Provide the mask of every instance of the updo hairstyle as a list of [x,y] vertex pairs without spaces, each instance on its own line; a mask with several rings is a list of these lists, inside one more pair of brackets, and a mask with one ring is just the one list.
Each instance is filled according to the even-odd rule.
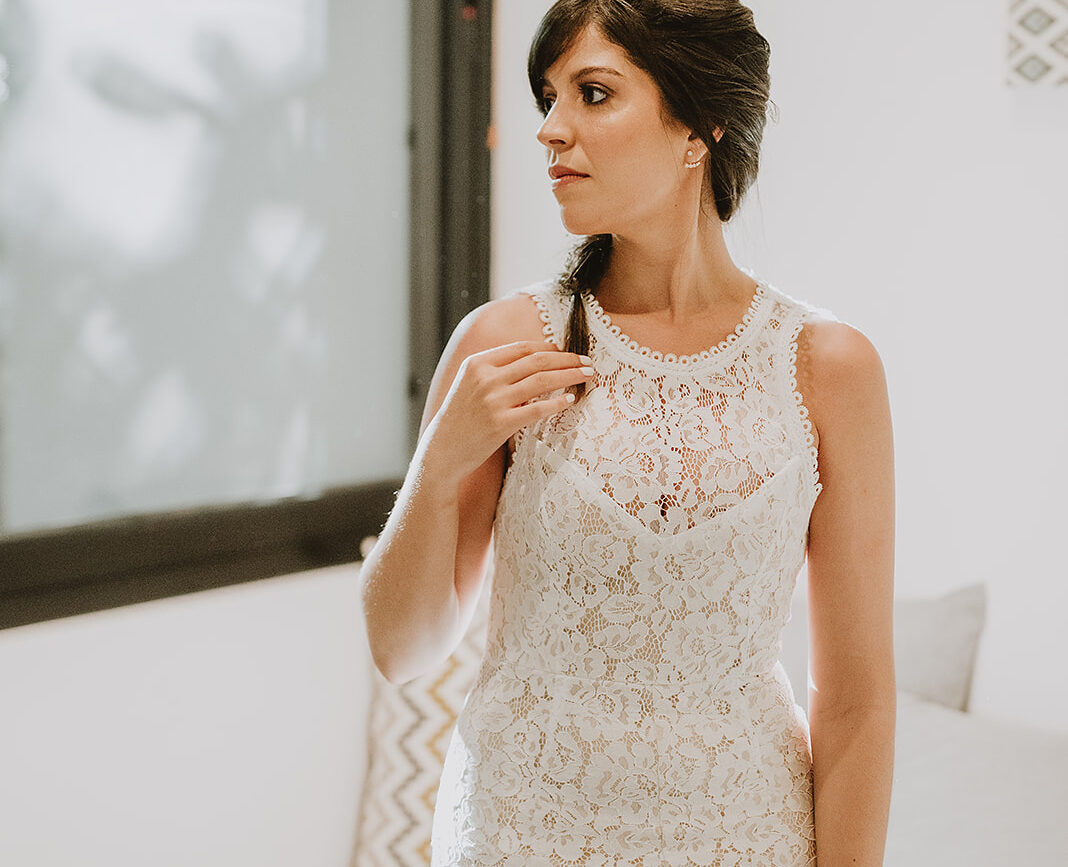
[[[703,164],[702,210],[711,203],[722,223],[730,220],[757,176],[761,143],[770,105],[770,44],[756,29],[752,11],[737,0],[558,0],[542,18],[528,55],[528,79],[540,112],[546,113],[542,95],[545,73],[589,24],[626,52],[630,61],[649,74],[659,88],[666,108],[674,118],[694,131],[710,150]],[[581,354],[589,352],[589,333],[581,294],[595,291],[608,266],[612,251],[611,234],[588,235],[572,250],[558,281],[563,293],[572,297],[564,349]],[[585,392],[585,383],[575,386],[578,398]],[[724,131],[719,143],[712,132],[717,128]]]

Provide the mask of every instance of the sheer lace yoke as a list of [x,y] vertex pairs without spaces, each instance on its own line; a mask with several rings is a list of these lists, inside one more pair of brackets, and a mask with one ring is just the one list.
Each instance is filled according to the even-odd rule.
[[[533,455],[544,464],[545,471],[559,473],[569,483],[589,491],[590,501],[598,501],[608,510],[618,514],[620,523],[634,533],[651,533],[656,535],[660,523],[647,524],[633,512],[628,504],[622,504],[613,499],[612,489],[599,487],[591,478],[552,446],[539,438],[532,446]],[[663,544],[670,544],[677,541],[688,540],[688,534],[712,530],[716,522],[726,520],[732,510],[740,507],[747,501],[748,497],[735,499],[700,524],[689,519],[686,526],[677,528],[674,533],[664,534]],[[806,455],[797,455],[760,484],[759,492],[770,496],[777,490],[776,486],[796,482],[790,475],[807,474]],[[663,503],[666,497],[659,498],[661,519],[667,519]]]

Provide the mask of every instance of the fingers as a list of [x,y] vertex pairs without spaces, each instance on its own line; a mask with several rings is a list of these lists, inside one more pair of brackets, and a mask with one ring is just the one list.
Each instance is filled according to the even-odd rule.
[[513,384],[526,378],[544,372],[570,368],[591,367],[593,362],[588,357],[569,352],[558,350],[547,350],[543,348],[522,356],[503,366],[501,370],[505,383]]
[[592,380],[595,374],[590,359],[586,356],[560,350],[538,341],[516,341],[468,356],[463,363],[464,373],[463,378],[472,394],[481,394],[479,400],[488,402],[487,407],[497,406],[495,412],[505,414],[499,417],[510,433],[531,422],[561,411],[573,403],[574,395],[562,394],[540,400],[535,399],[554,391]]
[[517,341],[470,356],[465,362],[474,381],[482,383],[484,387],[495,389],[503,388],[511,406],[523,404],[543,394],[591,380],[594,374],[589,357],[555,349],[534,341]]
[[509,402],[514,405],[530,401],[544,394],[584,382],[590,382],[594,376],[593,368],[584,367],[568,367],[562,369],[542,371],[531,375],[506,388]]
[[512,422],[517,429],[561,411],[572,405],[575,395],[568,393],[545,399],[533,401],[523,406],[517,407],[514,411]]
[[531,341],[518,341],[495,347],[476,354],[471,358],[479,357],[496,366],[503,366],[527,355],[541,351],[560,353],[561,352],[545,342]]

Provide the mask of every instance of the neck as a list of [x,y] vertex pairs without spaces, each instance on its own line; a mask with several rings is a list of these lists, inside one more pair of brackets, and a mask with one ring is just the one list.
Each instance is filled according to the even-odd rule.
[[610,263],[597,291],[598,299],[604,309],[621,313],[664,312],[670,319],[691,317],[709,307],[750,297],[755,282],[732,262],[726,246],[721,222],[714,217],[688,221],[688,226],[673,225],[668,220],[639,234],[614,234]]

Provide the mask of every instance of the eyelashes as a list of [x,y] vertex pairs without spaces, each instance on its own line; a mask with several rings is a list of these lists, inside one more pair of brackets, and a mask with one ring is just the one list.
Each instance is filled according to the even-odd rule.
[[[579,85],[585,104],[592,106],[600,106],[608,100],[610,94],[606,88],[590,83]],[[554,97],[543,96],[535,100],[535,105],[539,112],[544,116],[548,114],[554,102]]]

